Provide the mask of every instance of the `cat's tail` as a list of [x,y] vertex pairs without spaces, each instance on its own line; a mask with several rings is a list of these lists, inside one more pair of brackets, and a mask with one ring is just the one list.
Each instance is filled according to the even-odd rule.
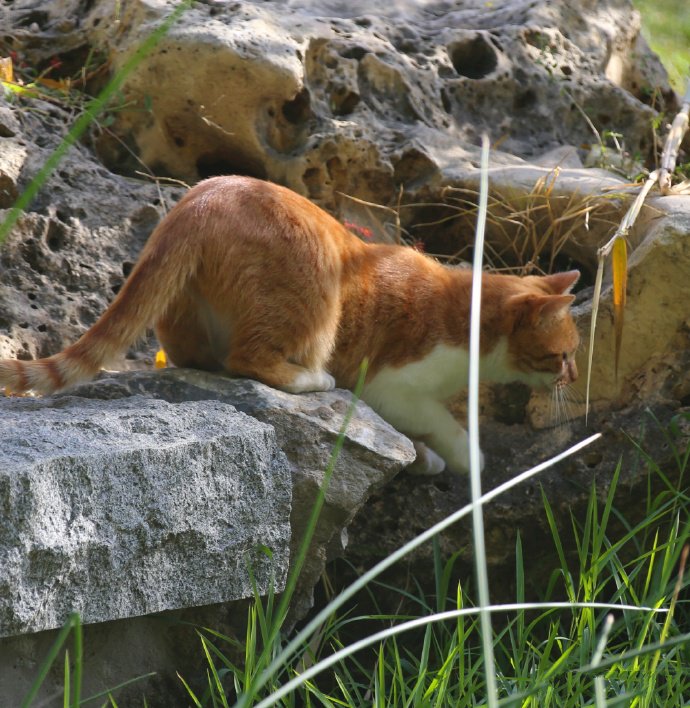
[[99,370],[143,335],[146,329],[160,319],[198,268],[199,255],[190,238],[199,228],[198,218],[192,205],[183,206],[187,199],[182,199],[154,230],[131,274],[114,300],[94,325],[76,342],[61,352],[46,358],[29,361],[6,359],[0,361],[0,393],[4,387],[6,393],[22,393],[30,391],[42,394],[49,394],[94,377]]

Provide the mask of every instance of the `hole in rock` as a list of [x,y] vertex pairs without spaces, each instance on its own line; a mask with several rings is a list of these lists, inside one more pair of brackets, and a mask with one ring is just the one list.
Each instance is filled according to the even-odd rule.
[[603,454],[599,453],[592,452],[585,455],[584,460],[587,467],[591,469],[596,467],[601,463],[603,459]]
[[360,96],[356,93],[348,90],[344,87],[341,87],[333,93],[331,98],[334,115],[342,116],[351,114],[354,111],[360,100]]
[[309,168],[303,174],[302,179],[309,192],[310,196],[313,198],[317,197],[321,193],[323,185],[323,176],[320,168]]
[[48,229],[46,235],[46,242],[50,250],[54,252],[60,251],[63,247],[65,243],[65,231],[64,226],[59,222],[51,221],[49,223]]
[[34,10],[25,15],[17,22],[18,26],[24,27],[28,27],[34,23],[41,27],[48,21],[49,17],[48,13],[46,11]]
[[291,100],[284,103],[282,107],[282,113],[286,120],[292,124],[297,125],[306,122],[311,116],[310,95],[308,90],[304,88]]
[[448,114],[452,114],[452,106],[450,98],[446,90],[442,88],[440,94],[441,98],[441,102],[444,109]]
[[537,96],[535,90],[529,89],[516,95],[513,103],[515,110],[522,110],[533,106],[537,100]]
[[[99,73],[97,68],[107,60],[103,55],[87,44],[82,44],[72,49],[53,57],[38,66],[40,72],[46,72],[46,77],[54,80],[72,78],[79,75],[83,70],[86,74]],[[76,86],[81,89],[85,88],[82,81],[77,81]]]
[[358,46],[354,46],[340,52],[341,56],[346,59],[354,59],[358,61],[362,59],[370,51],[364,47]]
[[442,492],[447,493],[451,491],[451,486],[447,480],[434,480],[433,485],[437,489]]
[[492,73],[497,67],[498,59],[494,48],[483,35],[477,34],[473,38],[460,41],[449,46],[448,51],[452,65],[458,74],[473,79],[480,79]]

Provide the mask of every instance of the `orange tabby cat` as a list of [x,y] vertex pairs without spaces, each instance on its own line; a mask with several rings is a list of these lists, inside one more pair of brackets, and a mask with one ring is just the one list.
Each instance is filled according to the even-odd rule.
[[[191,189],[154,230],[127,282],[102,316],[77,342],[54,356],[34,361],[0,360],[0,384],[17,393],[31,390],[46,394],[93,377],[110,358],[128,348],[152,323],[170,360],[177,365],[255,378],[271,386],[294,393],[354,386],[362,360],[368,357],[369,367],[362,398],[395,427],[429,446],[418,445],[427,472],[468,469],[467,433],[445,408],[444,401],[467,386],[471,270],[446,267],[411,248],[364,243],[316,205],[286,188],[242,176],[210,178]],[[568,310],[573,297],[567,293],[580,275],[574,271],[546,277],[484,274],[481,327],[481,378],[494,382],[521,381],[537,386],[567,384],[577,377],[573,355],[580,340]]]

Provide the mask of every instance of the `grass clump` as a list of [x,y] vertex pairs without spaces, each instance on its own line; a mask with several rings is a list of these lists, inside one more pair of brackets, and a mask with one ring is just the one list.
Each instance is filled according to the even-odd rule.
[[[492,607],[497,706],[681,706],[690,701],[690,625],[682,591],[687,584],[684,575],[690,529],[688,496],[669,485],[659,493],[651,491],[667,477],[651,462],[649,491],[643,520],[631,524],[617,512],[614,502],[621,467],[615,471],[605,499],[600,499],[593,486],[585,515],[572,518],[568,534],[574,538],[574,551],[569,553],[547,497],[543,497],[544,510],[559,563],[546,584],[541,603],[525,603],[526,570],[520,540],[516,542],[516,604]],[[442,563],[437,547],[434,596],[405,594],[406,604],[417,606],[413,617],[374,613],[356,616],[357,598],[347,614],[331,615],[291,661],[285,663],[255,695],[259,706],[470,706],[487,704],[488,692],[480,632],[479,613],[466,589],[452,584],[454,558]],[[249,614],[243,666],[226,658],[229,639],[207,631],[202,632],[209,668],[208,689],[198,706],[243,705],[242,696],[249,684],[261,640],[269,639],[264,626],[272,602],[257,599]],[[679,479],[683,478],[690,452],[677,455]],[[383,584],[370,590],[370,599],[393,590]],[[279,656],[284,640],[278,637],[269,652]],[[294,692],[278,695],[288,682],[295,683]],[[387,627],[373,635],[370,630],[375,623]],[[224,671],[225,683],[215,680]],[[356,635],[368,637],[351,643]],[[325,671],[317,672],[321,661]]]

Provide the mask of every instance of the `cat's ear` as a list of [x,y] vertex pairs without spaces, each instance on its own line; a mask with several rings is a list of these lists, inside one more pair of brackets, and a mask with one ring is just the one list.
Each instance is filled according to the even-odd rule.
[[546,295],[527,294],[514,296],[509,302],[515,313],[515,326],[518,327],[522,324],[537,325],[542,322],[563,316],[571,304],[575,300],[575,296],[568,294]]
[[571,304],[575,300],[575,296],[570,294],[563,294],[559,295],[545,296],[545,301],[539,305],[538,315],[543,319],[559,316],[565,313]]
[[580,277],[580,271],[576,270],[571,271],[563,272],[551,274],[552,275],[543,276],[544,281],[547,283],[552,293],[557,294],[568,294]]

